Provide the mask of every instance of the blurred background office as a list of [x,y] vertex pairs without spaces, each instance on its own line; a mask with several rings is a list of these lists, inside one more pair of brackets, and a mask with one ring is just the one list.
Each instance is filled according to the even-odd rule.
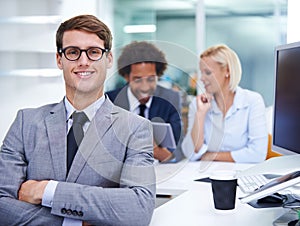
[[[0,0],[0,28],[1,32],[0,41],[0,101],[1,105],[0,140],[2,141],[7,130],[15,116],[17,109],[25,107],[35,107],[46,103],[60,101],[64,94],[64,90],[61,73],[56,67],[55,56],[55,33],[58,26],[62,21],[77,14],[87,13],[96,15],[111,28],[114,36],[113,50],[116,60],[123,46],[134,40],[152,40],[165,52],[170,66],[160,82],[165,85],[179,90],[184,95],[193,95],[202,87],[195,85],[194,78],[197,82],[199,53],[209,46],[220,43],[225,43],[238,53],[242,63],[243,71],[241,86],[261,93],[267,106],[272,105],[274,69],[274,47],[287,42],[288,24],[288,18],[291,14],[289,8],[295,0],[187,0],[25,0]],[[115,66],[110,72],[106,85],[107,90],[113,89],[124,82],[117,73]]]

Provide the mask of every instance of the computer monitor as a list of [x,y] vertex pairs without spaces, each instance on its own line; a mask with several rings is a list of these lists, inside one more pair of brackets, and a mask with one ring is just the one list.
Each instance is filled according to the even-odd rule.
[[275,48],[275,82],[273,122],[272,150],[285,155],[296,154],[300,154],[300,42],[282,45]]

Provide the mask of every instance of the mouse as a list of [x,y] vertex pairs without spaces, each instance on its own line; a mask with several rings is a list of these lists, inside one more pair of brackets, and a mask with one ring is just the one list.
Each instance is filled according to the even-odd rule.
[[257,200],[257,203],[267,203],[282,204],[284,202],[285,198],[285,196],[281,195],[278,193],[274,193],[274,194],[266,196],[266,197],[261,198]]

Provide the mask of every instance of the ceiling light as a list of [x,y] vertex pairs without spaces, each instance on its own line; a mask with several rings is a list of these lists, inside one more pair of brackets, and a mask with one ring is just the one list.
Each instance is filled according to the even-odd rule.
[[3,18],[0,19],[0,23],[11,23],[16,24],[14,23],[21,24],[57,24],[61,22],[61,16],[57,16],[53,15],[55,16],[19,16]]
[[1,76],[6,75],[13,76],[17,76],[34,77],[56,77],[61,76],[61,70],[57,69],[48,68],[45,68],[41,69],[21,69],[13,70],[5,72],[1,72],[0,75]]
[[126,25],[125,27],[124,25],[123,31],[126,33],[152,33],[156,31],[156,25]]

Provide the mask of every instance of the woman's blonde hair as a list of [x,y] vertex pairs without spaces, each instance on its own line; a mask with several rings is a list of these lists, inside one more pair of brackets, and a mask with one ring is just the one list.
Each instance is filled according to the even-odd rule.
[[229,86],[230,90],[234,92],[236,89],[241,79],[242,71],[241,64],[239,58],[235,52],[226,45],[222,44],[220,44],[207,48],[200,56],[200,60],[204,57],[209,57],[216,62],[222,66],[220,67],[228,67],[228,68],[230,75],[230,81]]

